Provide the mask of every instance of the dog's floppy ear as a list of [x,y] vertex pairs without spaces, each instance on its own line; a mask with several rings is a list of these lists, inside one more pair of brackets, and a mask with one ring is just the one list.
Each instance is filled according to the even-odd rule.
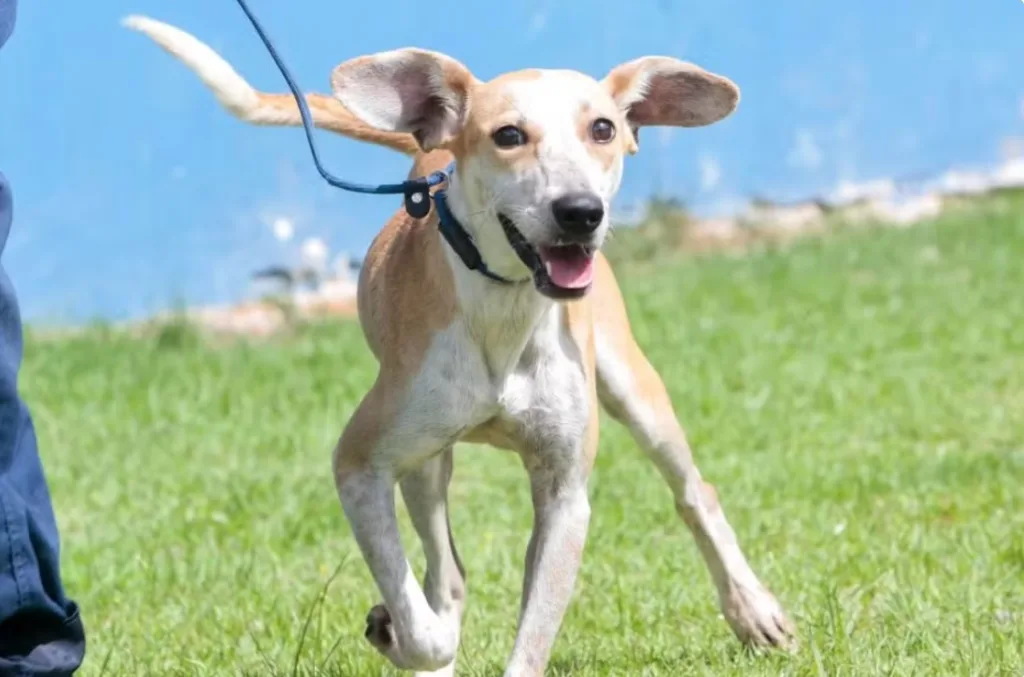
[[469,92],[476,80],[467,68],[457,61],[442,54],[426,50],[406,48],[356,58],[340,64],[332,71],[331,84],[334,94],[347,109],[370,126],[384,131],[411,133],[425,152],[440,147],[458,135],[465,121],[469,100]]
[[737,107],[740,94],[738,87],[729,79],[709,72],[693,64],[668,57],[648,56],[620,65],[609,72],[602,82],[618,105],[624,111],[631,126],[635,128],[646,126],[668,126],[691,127],[709,125],[726,117]]

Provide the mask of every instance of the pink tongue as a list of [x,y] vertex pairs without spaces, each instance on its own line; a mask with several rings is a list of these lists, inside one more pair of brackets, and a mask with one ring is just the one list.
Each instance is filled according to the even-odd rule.
[[584,288],[592,282],[593,276],[593,258],[582,254],[578,255],[560,256],[556,253],[550,253],[543,257],[547,272],[553,283],[560,287],[568,289],[577,289]]

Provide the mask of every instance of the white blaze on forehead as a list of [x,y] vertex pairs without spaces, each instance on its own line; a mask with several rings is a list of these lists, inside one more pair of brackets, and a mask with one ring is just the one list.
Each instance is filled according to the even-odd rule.
[[600,84],[580,73],[569,70],[537,69],[538,77],[511,81],[506,86],[507,91],[515,100],[516,105],[524,114],[542,124],[539,119],[547,115],[569,112],[574,121],[580,106],[586,102],[595,106],[603,104],[599,97],[603,93]]
[[508,83],[506,90],[514,107],[526,123],[539,127],[542,134],[538,149],[539,167],[547,177],[550,191],[590,189],[607,198],[617,189],[620,163],[606,169],[589,151],[579,132],[583,111],[589,108],[591,117],[614,115],[614,103],[598,82],[578,72],[567,70],[540,70],[537,78],[520,80]]

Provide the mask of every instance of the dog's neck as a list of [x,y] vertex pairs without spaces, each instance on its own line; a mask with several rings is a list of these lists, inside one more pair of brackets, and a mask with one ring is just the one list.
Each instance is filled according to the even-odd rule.
[[[544,318],[550,318],[560,310],[557,302],[540,294],[522,266],[496,265],[491,261],[485,261],[496,272],[518,282],[511,284],[498,283],[467,267],[453,250],[441,237],[444,256],[452,273],[457,306],[472,337],[481,349],[490,368],[495,375],[507,374],[514,368],[531,337],[543,323]],[[485,228],[500,228],[497,223],[483,223],[481,219],[497,219],[494,214],[473,214],[467,205],[460,181],[456,172],[449,180],[448,203],[453,214],[470,234],[475,236]]]

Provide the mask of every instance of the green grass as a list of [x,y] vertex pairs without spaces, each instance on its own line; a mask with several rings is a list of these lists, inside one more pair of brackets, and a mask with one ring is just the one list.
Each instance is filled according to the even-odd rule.
[[[794,656],[750,656],[741,650],[717,611],[712,585],[664,485],[621,428],[606,421],[592,486],[593,524],[576,594],[554,652],[551,675],[1014,675],[1024,672],[1024,218],[1024,200],[1001,198],[911,230],[843,233],[741,258],[683,258],[619,272],[638,338],[666,380],[705,477],[714,484],[755,569],[778,596],[798,625],[802,649]],[[22,384],[36,421],[62,533],[65,586],[81,605],[89,634],[89,657],[82,675],[258,675],[396,675],[362,639],[363,618],[378,598],[339,508],[329,469],[332,444],[376,370],[356,325],[315,327],[265,345],[206,345],[181,327],[145,341],[95,329],[80,337],[28,341]],[[525,474],[512,454],[468,446],[457,451],[452,495],[454,532],[468,570],[469,603],[459,661],[461,675],[499,675],[514,638],[524,552],[531,518]],[[419,568],[419,545],[408,537],[409,552]]]

